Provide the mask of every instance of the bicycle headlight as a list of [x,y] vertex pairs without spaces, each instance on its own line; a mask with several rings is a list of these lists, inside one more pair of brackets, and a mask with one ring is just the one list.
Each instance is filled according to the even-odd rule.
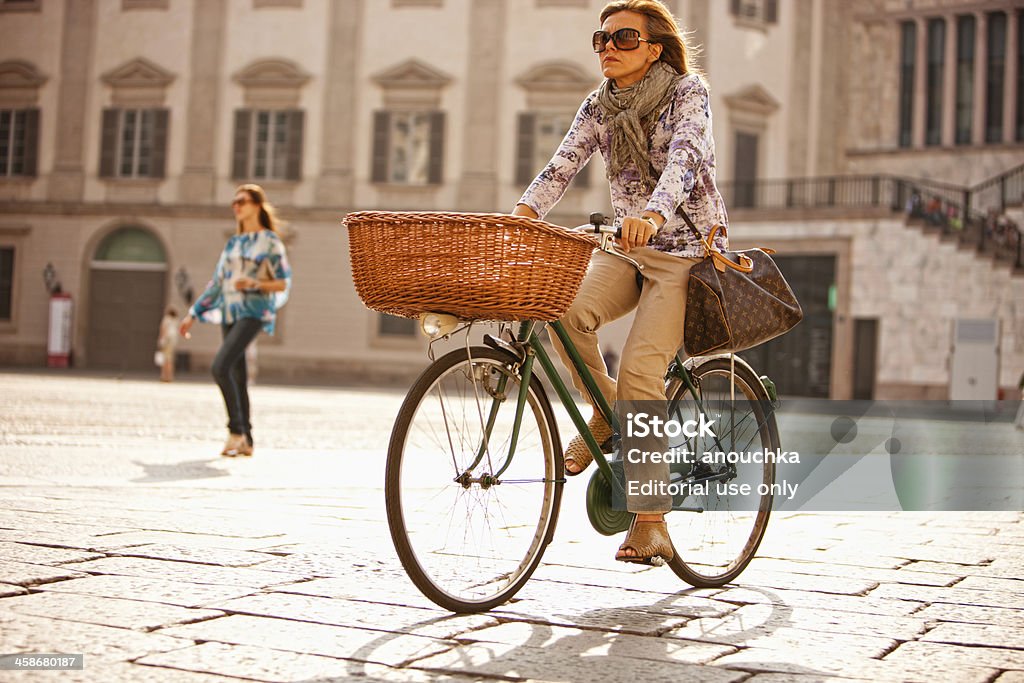
[[427,312],[419,316],[421,330],[429,338],[434,338],[450,334],[458,325],[458,320],[455,316],[447,314]]

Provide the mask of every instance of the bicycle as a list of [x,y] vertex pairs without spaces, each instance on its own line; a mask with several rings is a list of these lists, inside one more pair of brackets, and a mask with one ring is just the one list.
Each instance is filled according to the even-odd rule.
[[[512,598],[531,577],[553,537],[565,481],[562,448],[553,407],[536,369],[537,363],[593,454],[597,465],[587,488],[588,518],[599,533],[610,535],[627,530],[632,515],[612,504],[623,460],[606,458],[537,334],[544,323],[529,321],[503,326],[497,335],[484,335],[484,346],[469,346],[471,323],[461,326],[455,316],[427,313],[420,318],[435,340],[466,330],[466,346],[435,359],[413,384],[400,409],[389,442],[385,480],[386,509],[390,532],[400,561],[413,583],[435,604],[459,614],[486,611]],[[752,559],[763,536],[771,510],[775,467],[769,459],[747,464],[724,457],[717,462],[676,462],[670,469],[678,493],[673,498],[673,513],[666,516],[676,556],[668,564],[681,579],[697,587],[718,587],[735,579]],[[780,442],[774,414],[775,386],[733,355],[684,359],[678,355],[666,372],[668,415],[679,421],[714,421],[718,434],[686,436],[674,446],[692,454],[746,453],[752,447],[779,452]],[[548,323],[565,346],[586,387],[616,434],[621,433],[618,417],[601,394],[559,321]],[[604,226],[602,216],[594,213],[590,226],[604,251],[631,261],[612,247],[616,228]],[[717,492],[717,485],[751,484],[753,493],[744,500]]]

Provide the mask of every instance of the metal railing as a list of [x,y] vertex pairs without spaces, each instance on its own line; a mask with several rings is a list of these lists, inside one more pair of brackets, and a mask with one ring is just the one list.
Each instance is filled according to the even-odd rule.
[[1015,268],[1024,268],[1024,231],[1005,217],[1006,208],[1024,205],[1024,164],[971,187],[966,187],[935,181],[882,174],[726,182],[718,185],[730,209],[782,210],[811,209],[861,209],[887,207],[893,211],[902,211],[912,218],[921,220],[925,225],[997,259],[1012,262]]

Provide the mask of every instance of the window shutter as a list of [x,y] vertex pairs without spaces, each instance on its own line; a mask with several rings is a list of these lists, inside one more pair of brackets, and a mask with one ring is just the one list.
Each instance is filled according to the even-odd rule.
[[390,143],[390,111],[375,111],[374,116],[373,142],[371,180],[375,183],[384,183],[388,181],[388,154]]
[[302,174],[303,141],[304,125],[304,110],[294,110],[289,113],[287,138],[288,142],[288,155],[286,167],[286,180],[301,180]]
[[166,174],[166,150],[168,137],[169,109],[153,109],[152,163],[150,177],[157,178],[164,178]]
[[117,140],[118,125],[121,113],[121,109],[104,109],[102,114],[101,145],[100,166],[99,173],[100,177],[109,178],[115,176]]
[[517,151],[516,162],[516,183],[524,189],[533,179],[535,173],[538,169],[533,168],[534,165],[536,114],[525,112],[519,114],[518,121]]
[[730,10],[731,14],[736,16],[740,16],[741,12],[741,0],[731,0],[730,5]]
[[232,162],[232,180],[246,180],[249,174],[249,157],[252,121],[253,111],[248,109],[240,109],[235,112],[234,144]]
[[777,0],[765,0],[764,10],[765,12],[764,19],[765,23],[773,24],[777,22],[778,10]]
[[38,147],[39,117],[40,111],[37,107],[26,110],[24,138],[24,164],[23,175],[31,177],[37,176],[38,172]]
[[445,119],[445,112],[437,111],[430,114],[430,152],[428,178],[428,184],[441,184],[443,180],[444,131]]

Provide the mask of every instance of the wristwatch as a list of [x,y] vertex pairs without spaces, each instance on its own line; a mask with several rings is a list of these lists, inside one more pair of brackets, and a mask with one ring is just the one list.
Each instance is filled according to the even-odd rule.
[[651,224],[654,229],[656,234],[660,230],[660,226],[657,223],[654,218],[650,216],[647,216],[642,219]]

